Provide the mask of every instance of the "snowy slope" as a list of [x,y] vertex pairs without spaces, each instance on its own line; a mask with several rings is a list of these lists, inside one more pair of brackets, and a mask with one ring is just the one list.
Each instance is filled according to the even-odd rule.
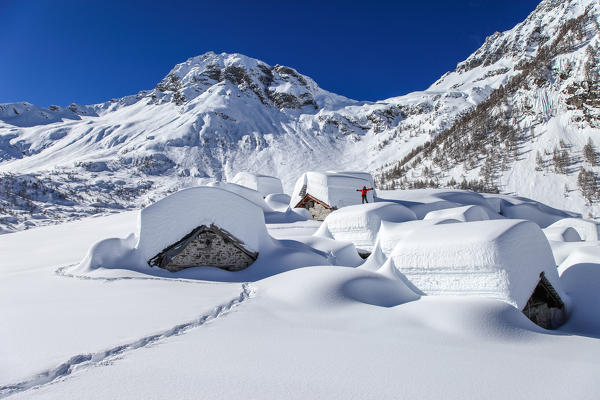
[[[380,179],[389,185],[403,187],[443,186],[470,187],[482,190],[495,190],[541,199],[553,206],[593,216],[600,214],[598,191],[595,181],[599,172],[597,154],[600,130],[600,71],[599,67],[600,25],[600,6],[596,1],[574,0],[557,2],[544,0],[529,17],[510,31],[494,34],[486,40],[485,44],[452,72],[445,75],[429,89],[467,89],[480,82],[501,80],[503,85],[436,139],[397,164],[381,171]],[[580,174],[582,168],[589,172]]]

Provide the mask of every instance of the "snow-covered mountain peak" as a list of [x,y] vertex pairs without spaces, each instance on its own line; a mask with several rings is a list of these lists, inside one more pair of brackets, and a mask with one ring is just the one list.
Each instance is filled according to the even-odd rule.
[[579,41],[583,35],[589,39],[598,31],[597,27],[600,20],[600,3],[596,0],[543,0],[526,19],[508,31],[495,33],[487,37],[483,45],[466,59],[458,64],[456,70],[448,73],[443,76],[431,86],[429,90],[447,90],[452,89],[469,90],[473,85],[482,86],[489,83],[494,88],[506,82],[508,78],[518,72],[519,65],[535,57],[539,48],[554,42],[564,30],[564,26],[567,21],[579,18],[584,22],[581,29],[577,34]]
[[242,92],[259,100],[262,104],[280,109],[301,109],[305,112],[331,106],[340,106],[357,103],[357,102],[321,89],[315,81],[292,68],[280,65],[271,66],[264,62],[238,53],[219,53],[210,52],[191,58],[186,61],[175,66],[150,95],[156,104],[170,101],[180,105],[190,101],[206,93],[209,89],[220,90],[224,95],[231,96],[234,92],[237,97]]

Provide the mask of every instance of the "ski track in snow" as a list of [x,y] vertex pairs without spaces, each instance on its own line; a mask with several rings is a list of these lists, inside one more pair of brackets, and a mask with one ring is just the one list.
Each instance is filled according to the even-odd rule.
[[[5,398],[12,395],[58,382],[75,372],[102,365],[107,365],[118,359],[122,355],[135,350],[152,346],[173,336],[180,335],[226,315],[235,308],[255,295],[255,287],[247,283],[242,283],[239,295],[227,302],[216,307],[211,311],[193,320],[182,323],[161,332],[137,339],[129,343],[120,345],[104,350],[92,353],[79,354],[71,357],[70,359],[54,368],[39,373],[29,378],[17,383],[0,386],[0,398]],[[192,283],[206,283],[180,279],[176,280],[164,278],[125,277],[121,278],[100,278],[79,276],[63,272],[68,267],[62,267],[55,271],[58,275],[73,278],[112,281],[124,279],[160,280],[178,281]]]

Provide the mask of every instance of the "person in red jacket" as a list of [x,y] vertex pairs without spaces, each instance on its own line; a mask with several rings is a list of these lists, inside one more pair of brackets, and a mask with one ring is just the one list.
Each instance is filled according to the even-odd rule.
[[362,204],[367,203],[368,203],[367,194],[368,191],[373,190],[373,188],[367,188],[364,185],[362,189],[359,189],[355,190],[361,192],[362,198]]

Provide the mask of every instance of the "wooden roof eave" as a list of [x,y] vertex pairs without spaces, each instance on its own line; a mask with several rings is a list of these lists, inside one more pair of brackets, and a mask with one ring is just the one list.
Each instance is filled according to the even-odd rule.
[[309,194],[306,194],[302,199],[294,208],[305,208],[304,204],[309,201],[313,201],[321,205],[327,209],[332,209],[332,207],[320,200]]

